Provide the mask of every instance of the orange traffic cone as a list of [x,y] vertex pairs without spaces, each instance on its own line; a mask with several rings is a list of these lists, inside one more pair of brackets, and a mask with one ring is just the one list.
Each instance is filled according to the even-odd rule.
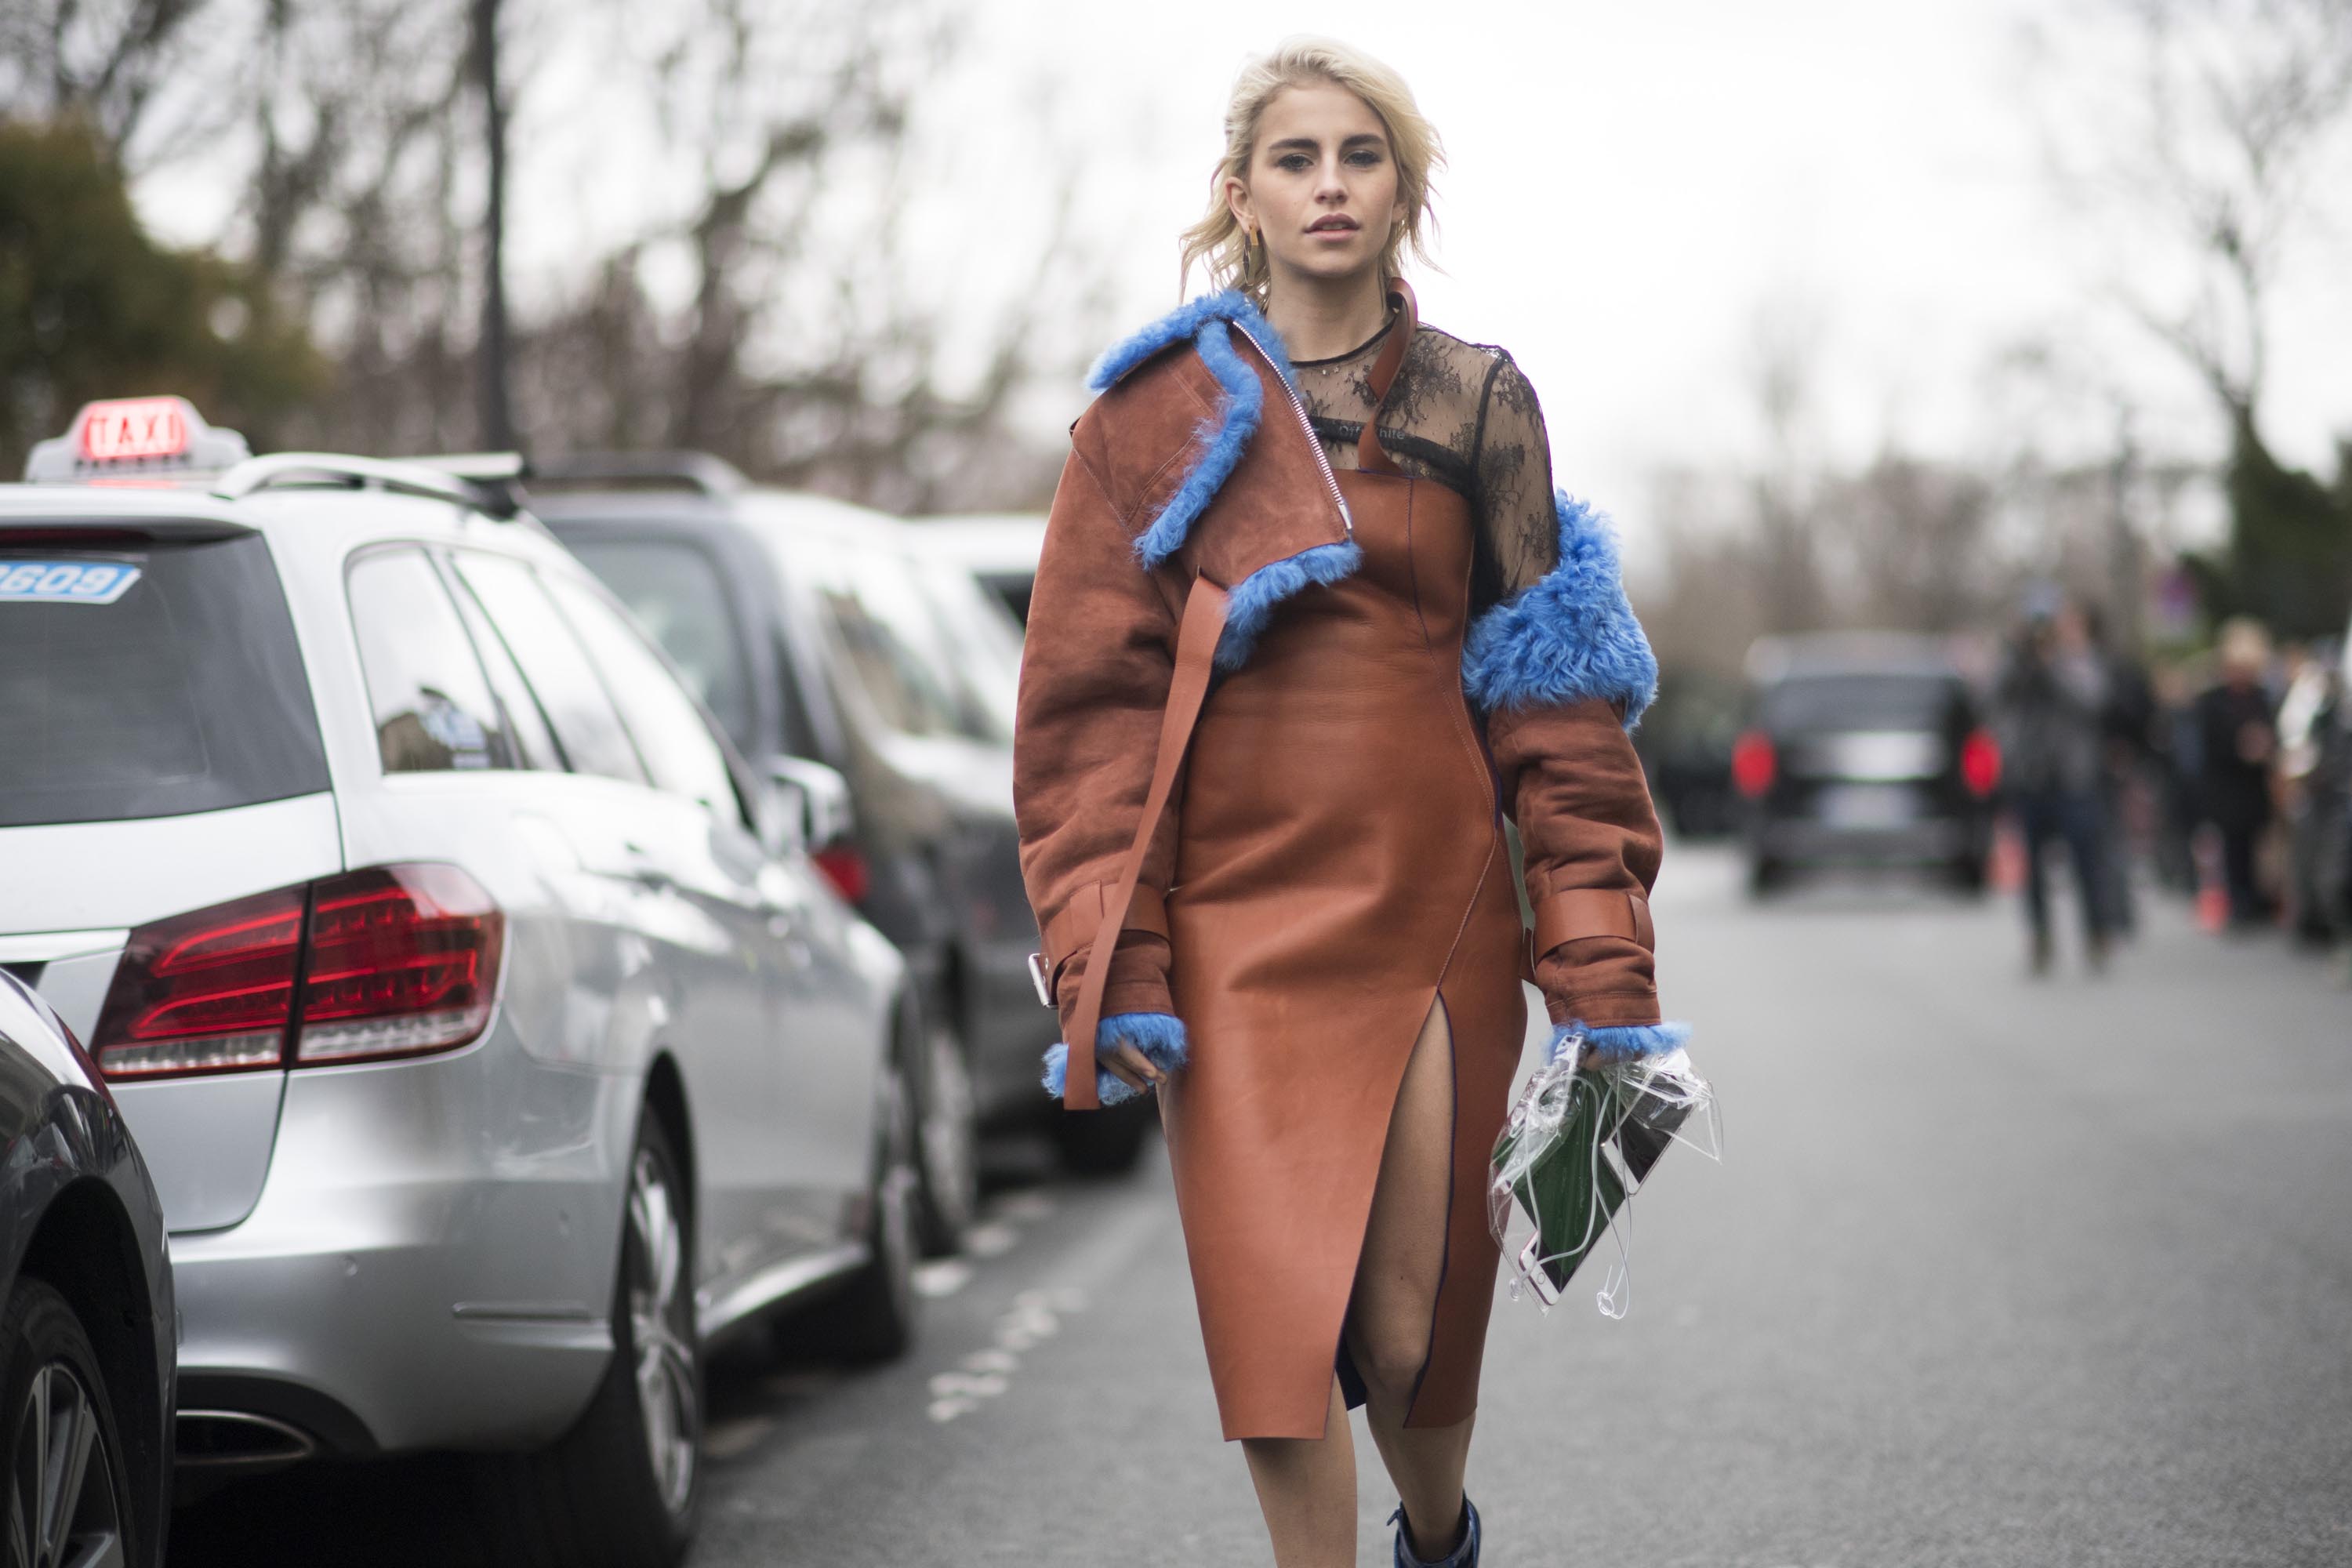
[[2191,849],[2197,886],[2195,903],[2198,926],[2206,932],[2218,933],[2227,930],[2231,910],[2221,865],[2221,849],[2217,834],[2210,828],[2199,829],[2192,840]]
[[2015,893],[2021,889],[2027,878],[2026,852],[2022,837],[2013,818],[2004,816],[1997,821],[1991,843],[1988,876],[1992,888],[2001,893]]

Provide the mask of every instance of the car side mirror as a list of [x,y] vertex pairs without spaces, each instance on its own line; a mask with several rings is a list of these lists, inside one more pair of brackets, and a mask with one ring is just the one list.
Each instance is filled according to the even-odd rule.
[[772,759],[768,766],[769,780],[782,803],[781,811],[799,837],[799,847],[814,851],[827,848],[848,837],[855,825],[848,782],[840,772],[824,763],[797,757],[781,756]]
[[772,778],[761,778],[753,788],[753,829],[763,854],[772,858],[784,858],[806,847],[803,836],[805,814],[797,794]]

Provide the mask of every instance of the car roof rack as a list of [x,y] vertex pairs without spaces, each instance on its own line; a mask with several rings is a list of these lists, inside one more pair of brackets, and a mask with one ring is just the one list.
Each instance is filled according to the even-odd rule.
[[[394,462],[335,454],[290,452],[266,455],[241,462],[222,474],[213,491],[225,500],[237,500],[271,489],[309,487],[369,489],[455,501],[501,520],[513,519],[521,510],[515,486],[525,468],[520,458],[512,454],[480,454]],[[482,469],[480,477],[464,469],[469,466]]]
[[709,497],[730,496],[750,488],[750,480],[732,465],[711,454],[690,450],[596,451],[568,454],[534,460],[527,476],[531,484],[544,488],[681,489]]

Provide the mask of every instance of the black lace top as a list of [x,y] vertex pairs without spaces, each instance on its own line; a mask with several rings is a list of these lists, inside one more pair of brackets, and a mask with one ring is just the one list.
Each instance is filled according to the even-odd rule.
[[[1381,446],[1407,474],[1444,484],[1469,500],[1477,530],[1471,584],[1473,617],[1544,576],[1558,563],[1558,543],[1548,435],[1534,391],[1507,353],[1496,347],[1469,343],[1425,323],[1417,329],[1378,419]],[[1368,376],[1390,327],[1347,354],[1326,360],[1293,361],[1301,396],[1335,468],[1357,466],[1357,444],[1372,400]]]

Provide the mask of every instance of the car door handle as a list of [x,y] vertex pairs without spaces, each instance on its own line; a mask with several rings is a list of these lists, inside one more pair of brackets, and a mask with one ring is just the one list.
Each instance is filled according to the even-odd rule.
[[667,889],[677,886],[677,879],[669,873],[651,853],[637,844],[624,842],[625,874],[631,879],[653,889]]

